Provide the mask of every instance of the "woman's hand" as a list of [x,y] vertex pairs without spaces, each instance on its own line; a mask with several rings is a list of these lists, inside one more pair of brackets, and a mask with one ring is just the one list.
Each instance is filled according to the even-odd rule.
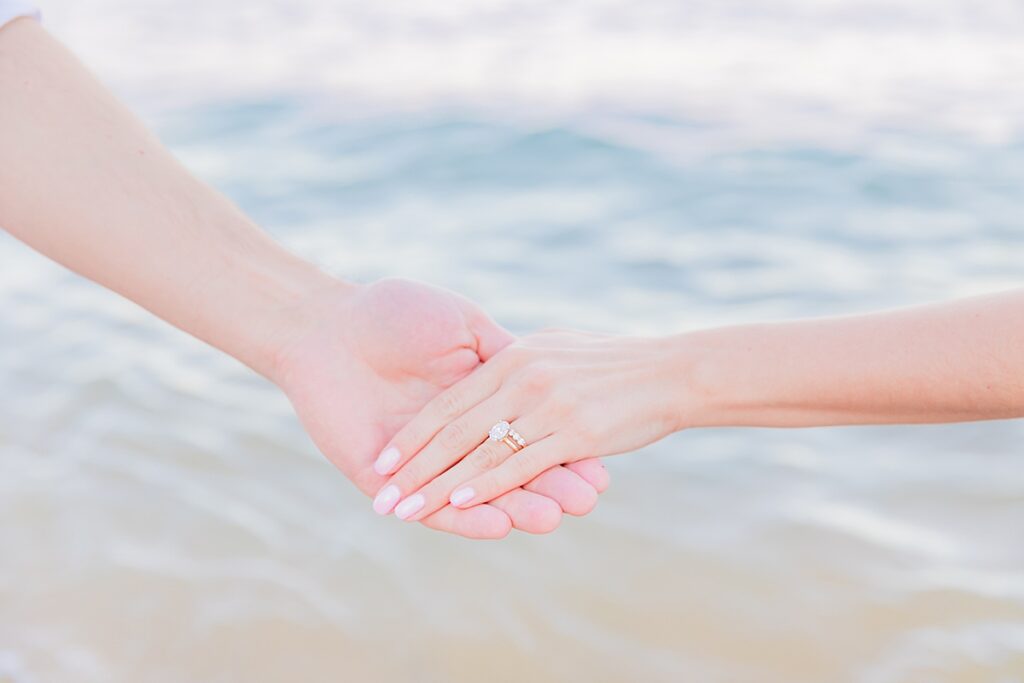
[[[395,436],[377,461],[377,472],[394,474],[378,492],[375,508],[407,520],[420,520],[447,503],[463,508],[483,503],[525,482],[551,465],[636,449],[680,428],[707,426],[802,427],[837,425],[947,422],[1024,417],[1024,289],[946,303],[848,317],[724,327],[655,340],[600,337],[575,333],[545,333],[514,342],[432,401]],[[490,427],[505,419],[528,445],[517,452],[505,441],[484,440]]]
[[[552,466],[636,449],[681,428],[681,408],[669,371],[673,362],[670,346],[659,340],[609,337],[572,332],[545,332],[514,342],[457,384],[436,397],[393,438],[378,460],[377,469],[381,474],[395,473],[379,491],[374,508],[383,515],[393,510],[398,517],[411,521],[423,519],[449,503],[465,509],[491,500],[527,482]],[[506,441],[488,439],[489,429],[505,420],[527,445],[516,453]]]

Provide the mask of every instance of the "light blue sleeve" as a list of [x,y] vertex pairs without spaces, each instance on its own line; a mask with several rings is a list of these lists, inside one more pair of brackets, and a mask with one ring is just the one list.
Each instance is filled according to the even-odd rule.
[[0,0],[0,27],[17,17],[28,16],[40,19],[40,12],[27,0]]

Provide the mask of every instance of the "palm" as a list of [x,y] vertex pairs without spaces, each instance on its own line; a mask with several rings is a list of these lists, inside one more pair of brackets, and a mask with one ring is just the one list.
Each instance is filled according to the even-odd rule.
[[[282,385],[309,434],[321,451],[366,494],[373,495],[387,479],[373,471],[373,461],[390,438],[433,397],[480,365],[480,348],[490,346],[489,354],[511,341],[512,337],[489,321],[473,304],[449,292],[402,280],[385,280],[359,289],[352,296],[328,297],[322,304],[311,332],[290,348],[283,360]],[[462,511],[447,507],[426,520],[429,525],[463,532],[474,529],[483,533],[509,524],[505,513],[489,505]]]
[[339,303],[334,315],[325,318],[315,332],[290,353],[288,382],[286,389],[300,417],[316,444],[364,493],[374,493],[385,479],[372,469],[372,463],[389,438],[432,397],[468,373],[480,362],[458,299],[450,295],[439,297],[437,290],[401,281],[387,280],[360,290],[351,299]]

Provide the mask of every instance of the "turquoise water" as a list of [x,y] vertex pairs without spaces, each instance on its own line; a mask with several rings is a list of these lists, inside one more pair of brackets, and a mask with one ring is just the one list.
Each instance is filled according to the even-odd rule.
[[[726,319],[744,320],[841,313],[933,300],[1018,285],[1024,240],[1019,218],[1024,212],[1022,145],[993,147],[917,135],[884,136],[870,150],[842,151],[779,144],[680,156],[637,147],[613,132],[602,134],[577,121],[532,125],[446,113],[330,123],[330,114],[308,103],[281,101],[231,105],[189,112],[165,126],[171,143],[271,231],[330,268],[367,280],[397,272],[444,284],[489,302],[510,326],[523,331],[551,323],[614,331],[672,331]],[[703,137],[702,125],[660,120],[652,123],[676,142]]]
[[[0,546],[12,550],[0,556],[0,681],[214,680],[534,681],[1024,681],[1023,422],[920,427],[693,431],[608,463],[614,480],[597,511],[547,537],[517,536],[499,544],[473,544],[384,520],[312,449],[279,393],[238,366],[6,239],[0,239],[0,383],[8,397],[0,414]],[[213,7],[176,22],[175,3],[100,3],[133,30],[114,30],[63,2],[45,8],[55,27],[137,109],[193,171],[225,192],[280,240],[331,271],[357,280],[404,274],[469,294],[517,333],[554,325],[636,334],[660,334],[722,323],[847,313],[1021,286],[1024,257],[1024,136],[1017,131],[1020,10],[916,2],[848,7],[794,2],[756,11],[744,3],[688,4],[689,14],[663,3],[601,3],[588,10],[499,3],[450,8],[305,2],[293,13],[275,5]],[[617,71],[605,47],[639,45]],[[134,45],[144,66],[114,57]],[[678,69],[700,56],[703,69]]]

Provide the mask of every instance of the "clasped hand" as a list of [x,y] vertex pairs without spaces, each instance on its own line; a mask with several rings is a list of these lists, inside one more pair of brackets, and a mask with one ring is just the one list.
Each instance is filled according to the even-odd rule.
[[[662,438],[680,427],[679,402],[664,374],[665,363],[651,361],[660,356],[671,363],[670,349],[657,340],[609,337],[571,332],[544,332],[511,343],[455,385],[435,397],[392,438],[375,463],[378,473],[391,475],[378,492],[373,507],[382,515],[393,511],[397,517],[409,521],[423,520],[448,505],[473,509],[523,485],[551,467],[635,449]],[[527,445],[519,450],[505,440],[488,438],[490,427],[505,420]]]
[[[487,367],[489,376],[506,362],[481,364],[484,360],[515,356],[519,351],[501,352],[514,338],[469,301],[449,292],[406,280],[390,279],[361,287],[339,283],[326,286],[318,296],[309,296],[291,327],[302,331],[284,343],[270,375],[288,396],[308,433],[322,452],[366,494],[378,493],[387,478],[374,469],[375,458],[387,444],[408,444],[413,433],[424,434],[425,419],[451,400],[445,390],[464,378],[478,379],[477,368]],[[550,467],[486,500],[486,504],[454,506],[432,502],[414,518],[431,527],[474,538],[500,538],[513,528],[542,534],[557,528],[563,513],[578,515],[589,513],[609,481],[599,460],[574,457]]]

